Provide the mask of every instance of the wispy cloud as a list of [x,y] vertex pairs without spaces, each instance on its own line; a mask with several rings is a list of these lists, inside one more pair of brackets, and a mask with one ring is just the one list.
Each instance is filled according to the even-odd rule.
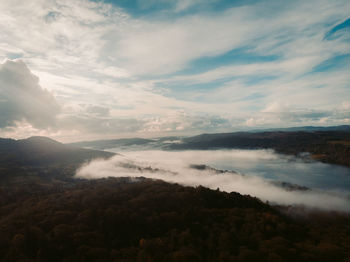
[[[127,129],[130,135],[140,134],[153,135],[156,129],[158,133],[182,132],[184,128],[188,130],[211,131],[273,124],[285,126],[304,124],[343,124],[349,118],[339,106],[350,99],[348,90],[350,61],[346,58],[350,51],[350,46],[348,25],[350,5],[349,1],[302,1],[282,2],[273,0],[263,1],[189,1],[131,1],[123,4],[112,1],[51,1],[38,0],[22,3],[4,0],[0,4],[2,12],[0,19],[0,61],[7,59],[21,59],[39,79],[41,87],[53,92],[58,103],[62,105],[61,119],[88,119],[90,113],[92,121],[117,122],[121,119],[132,119],[141,125],[134,129]],[[284,117],[277,121],[246,121],[252,119],[267,118],[264,109],[275,103],[287,104],[291,112],[333,112],[321,118],[314,118],[294,113],[294,117]],[[63,125],[60,132],[87,133],[98,136],[98,129],[82,129],[81,125],[70,126]],[[92,112],[88,107],[104,108],[109,112],[108,116]],[[198,122],[209,123],[191,129]],[[117,128],[113,134],[121,135]],[[182,114],[191,117],[178,117]]]

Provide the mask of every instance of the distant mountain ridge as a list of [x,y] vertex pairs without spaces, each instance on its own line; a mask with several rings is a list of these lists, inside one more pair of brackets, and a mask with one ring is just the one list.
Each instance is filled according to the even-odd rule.
[[143,138],[132,138],[110,139],[103,140],[83,141],[66,144],[68,145],[81,147],[86,148],[91,148],[99,150],[103,150],[107,149],[116,148],[136,146],[145,146],[149,145],[153,148],[162,148],[165,144],[170,143],[172,143],[172,141],[177,141],[181,138],[180,137],[173,136],[169,137],[165,137],[149,139]]
[[350,166],[350,125],[319,127],[311,126],[284,128],[275,129],[255,130],[241,132],[221,133],[203,134],[195,136],[185,137],[167,137],[151,139],[136,138],[108,140],[103,140],[73,143],[72,145],[78,145],[84,147],[91,147],[97,149],[103,149],[129,147],[136,146],[136,150],[141,149],[137,146],[142,145],[142,150],[146,149],[175,150],[197,150],[220,149],[273,149],[280,153],[296,155],[309,151],[311,157],[317,160],[328,163]]
[[204,134],[192,137],[184,138],[181,143],[169,145],[169,150],[197,150],[220,149],[272,149],[279,153],[295,155],[299,155],[306,152],[310,153],[311,158],[327,163],[343,165],[350,167],[350,132],[346,131],[291,131],[287,132],[283,131],[267,131],[265,132],[242,132],[232,133],[210,134]]
[[311,131],[350,131],[350,125],[341,125],[337,126],[306,126],[298,127],[280,128],[260,129],[254,130],[250,132],[263,132],[276,131],[293,132],[304,131],[308,132],[307,131],[313,132]]
[[142,145],[154,142],[155,140],[151,139],[137,138],[124,138],[122,139],[116,139],[104,140],[84,141],[67,144],[69,145],[81,147],[89,147],[102,150],[119,146],[120,146]]
[[74,164],[80,163],[96,158],[106,158],[115,155],[112,153],[101,151],[85,149],[63,144],[47,137],[36,136],[25,139],[17,140],[0,138],[0,165],[28,165],[42,166],[49,165]]
[[[284,128],[259,129],[255,130],[231,132],[225,133],[212,133],[208,134],[204,133],[196,136],[183,137],[177,136],[155,138],[151,139],[139,138],[132,138],[110,139],[102,140],[82,141],[66,144],[85,148],[91,148],[99,150],[111,149],[112,148],[135,146],[145,146],[149,145],[151,149],[164,149],[181,148],[187,143],[197,141],[211,140],[215,138],[219,138],[222,139],[232,137],[250,137],[255,136],[258,134],[265,134],[264,136],[268,136],[267,134],[271,134],[281,132],[327,132],[331,131],[350,132],[350,125],[342,125],[338,126],[330,126],[326,127],[318,126],[308,126]],[[226,146],[220,143],[219,147],[224,147]],[[212,147],[209,144],[208,147]]]

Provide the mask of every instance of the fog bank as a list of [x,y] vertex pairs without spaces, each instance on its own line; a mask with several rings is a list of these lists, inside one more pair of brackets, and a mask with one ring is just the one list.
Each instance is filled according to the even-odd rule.
[[[349,197],[345,196],[350,192],[342,191],[320,189],[300,190],[291,191],[270,182],[283,180],[269,179],[249,174],[242,174],[241,169],[245,166],[256,165],[257,161],[264,162],[268,165],[272,163],[279,165],[283,175],[283,166],[286,162],[297,166],[303,164],[300,160],[278,155],[269,150],[225,150],[187,151],[173,152],[153,150],[154,151],[144,151],[128,152],[123,156],[118,155],[108,160],[96,160],[81,167],[77,172],[76,176],[82,178],[94,179],[106,177],[144,177],[154,179],[160,179],[172,183],[177,183],[188,186],[202,186],[214,189],[218,188],[222,191],[231,192],[233,191],[258,197],[264,201],[268,201],[275,204],[292,205],[304,205],[308,207],[326,210],[334,210],[350,212],[350,202]],[[237,163],[238,172],[219,172],[215,169],[207,168],[196,169],[192,165],[207,165],[213,167],[222,166],[233,162]],[[296,168],[296,172],[303,172],[304,166]]]

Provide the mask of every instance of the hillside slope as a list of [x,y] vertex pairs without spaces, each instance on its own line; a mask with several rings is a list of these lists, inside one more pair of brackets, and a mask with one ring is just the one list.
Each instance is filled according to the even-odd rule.
[[112,153],[94,150],[84,149],[63,144],[46,137],[32,137],[30,138],[21,140],[5,139],[0,139],[0,179],[6,179],[19,176],[28,176],[32,174],[37,174],[41,176],[50,175],[58,177],[64,171],[69,171],[71,176],[73,176],[76,168],[83,163],[96,158],[109,158],[115,154]]
[[182,143],[174,144],[170,144],[168,148],[172,150],[201,149],[235,148],[240,149],[263,149],[270,148],[275,150],[280,153],[291,154],[297,155],[304,152],[309,152],[313,158],[323,162],[342,165],[346,166],[350,166],[350,132],[340,131],[324,131],[302,132],[282,132],[269,132],[253,133],[245,132],[213,134],[204,134],[192,137],[184,138]]
[[143,179],[110,178],[90,181],[82,181],[72,188],[53,189],[49,192],[37,190],[35,194],[23,198],[19,191],[15,197],[0,191],[0,199],[5,200],[12,197],[10,202],[3,201],[0,207],[0,256],[3,261],[152,261],[302,261],[308,262],[317,261],[350,261],[350,216],[333,213],[329,215],[319,214],[305,220],[294,220],[283,215],[273,208],[254,198],[236,193],[225,193],[200,187],[194,188]]

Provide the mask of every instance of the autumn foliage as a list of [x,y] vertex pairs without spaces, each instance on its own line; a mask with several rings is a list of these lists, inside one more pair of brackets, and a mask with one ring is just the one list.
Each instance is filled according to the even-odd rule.
[[339,214],[320,214],[301,219],[284,215],[280,211],[254,198],[236,193],[225,193],[200,187],[193,188],[140,178],[136,181],[128,178],[110,178],[101,180],[73,182],[70,187],[54,186],[49,188],[37,186],[34,193],[29,194],[24,190],[22,195],[21,190],[13,194],[8,190],[1,190],[0,195],[0,261],[228,261],[350,261],[350,216]]

